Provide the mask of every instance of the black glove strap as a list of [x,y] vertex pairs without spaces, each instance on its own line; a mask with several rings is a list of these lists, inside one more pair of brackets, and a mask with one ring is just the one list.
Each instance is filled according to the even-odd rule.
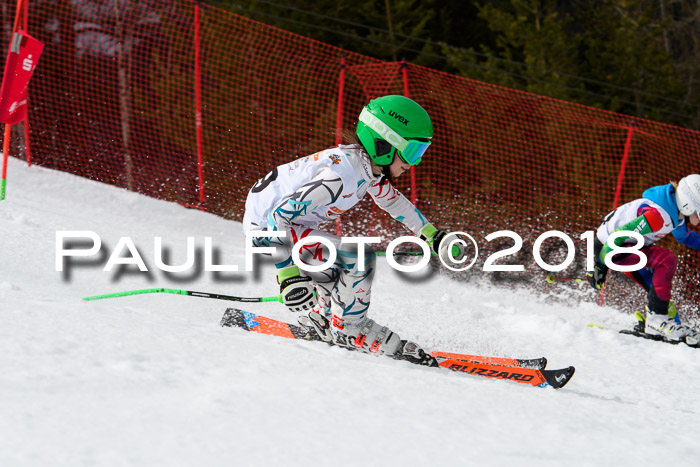
[[439,254],[440,252],[440,244],[444,238],[447,234],[446,232],[442,230],[438,230],[433,239],[433,243],[432,245],[434,252]]
[[287,286],[300,282],[309,282],[309,278],[304,276],[296,276],[284,280],[280,285],[280,289],[284,290]]

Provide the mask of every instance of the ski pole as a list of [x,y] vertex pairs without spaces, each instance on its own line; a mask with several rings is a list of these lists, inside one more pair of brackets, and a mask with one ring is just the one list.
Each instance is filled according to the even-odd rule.
[[[423,251],[394,251],[392,256],[421,256],[423,255]],[[383,257],[387,256],[386,252],[384,251],[375,251],[376,255],[380,257]],[[436,253],[431,251],[431,255],[436,255]]]
[[580,278],[564,277],[559,277],[552,275],[554,274],[550,274],[546,276],[546,281],[551,284],[555,283],[556,282],[563,282],[570,281],[579,283],[580,282],[584,282],[587,280],[585,279]]
[[90,301],[102,299],[119,297],[133,295],[157,293],[166,293],[180,295],[185,295],[204,298],[252,303],[267,302],[283,302],[282,295],[263,297],[240,297],[209,293],[176,289],[160,288],[153,288],[149,289],[143,289],[98,295],[93,296],[83,297],[83,300]]

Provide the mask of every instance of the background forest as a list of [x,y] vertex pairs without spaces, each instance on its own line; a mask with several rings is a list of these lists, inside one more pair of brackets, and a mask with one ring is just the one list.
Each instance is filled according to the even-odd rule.
[[700,130],[700,0],[491,0],[276,0],[210,0],[211,4],[277,27],[339,47],[388,61],[403,60],[470,78],[608,110]]

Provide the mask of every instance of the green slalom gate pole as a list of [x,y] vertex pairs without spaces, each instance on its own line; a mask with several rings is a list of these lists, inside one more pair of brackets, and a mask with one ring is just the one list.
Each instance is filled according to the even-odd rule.
[[[394,251],[393,256],[422,256],[424,252],[420,251],[405,251],[403,252],[395,252]],[[386,252],[382,251],[376,251],[375,254],[380,257],[384,257],[387,256]]]
[[[394,251],[392,256],[423,256],[423,251]],[[375,251],[376,255],[380,257],[386,257],[387,255],[385,251]],[[431,250],[431,255],[434,256],[438,256],[436,255],[438,254]]]
[[148,289],[143,289],[98,295],[93,296],[83,297],[83,300],[90,301],[134,295],[160,293],[164,293],[214,299],[232,301],[251,303],[268,302],[278,302],[283,303],[282,295],[262,297],[241,297],[217,294],[176,289],[160,288],[152,288]]

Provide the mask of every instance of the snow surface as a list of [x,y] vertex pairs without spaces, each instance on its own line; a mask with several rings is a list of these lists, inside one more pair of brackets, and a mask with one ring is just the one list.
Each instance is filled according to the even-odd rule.
[[[483,355],[548,358],[550,369],[574,365],[577,374],[563,390],[545,389],[442,371],[310,343],[258,335],[218,325],[224,311],[232,302],[164,294],[132,296],[92,302],[81,301],[83,296],[150,287],[169,287],[245,296],[277,294],[272,266],[264,265],[257,274],[243,272],[168,274],[155,268],[153,238],[158,235],[172,252],[169,265],[184,262],[186,238],[193,235],[199,249],[208,235],[221,255],[217,263],[245,266],[241,224],[109,186],[10,159],[7,197],[0,208],[0,466],[152,466],[335,465],[339,466],[450,465],[604,466],[699,465],[700,351],[683,346],[673,346],[618,334],[615,330],[632,326],[634,317],[589,303],[568,306],[533,293],[459,282],[433,274],[399,275],[381,258],[374,287],[371,317],[428,348]],[[56,231],[95,231],[103,241],[102,256],[56,272]],[[142,274],[136,268],[101,270],[121,237],[131,237],[151,272]],[[246,305],[249,311],[292,322],[296,319],[281,304]],[[587,327],[596,322],[607,329]]]

